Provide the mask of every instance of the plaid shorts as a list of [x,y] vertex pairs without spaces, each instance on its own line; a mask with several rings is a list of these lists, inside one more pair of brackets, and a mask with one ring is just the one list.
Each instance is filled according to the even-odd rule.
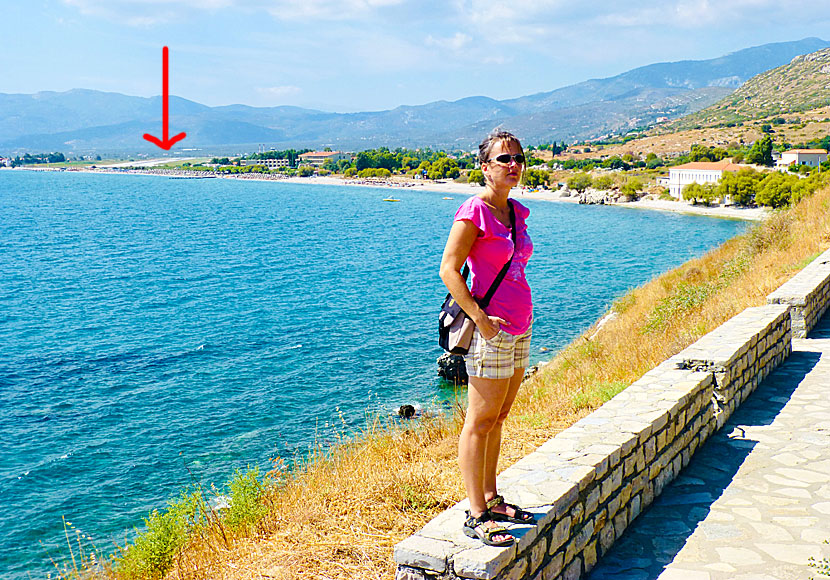
[[468,375],[476,377],[492,379],[505,379],[513,376],[515,369],[528,367],[529,361],[532,326],[524,333],[520,335],[513,335],[500,330],[496,336],[489,340],[484,340],[476,327],[474,331],[470,349],[465,359]]

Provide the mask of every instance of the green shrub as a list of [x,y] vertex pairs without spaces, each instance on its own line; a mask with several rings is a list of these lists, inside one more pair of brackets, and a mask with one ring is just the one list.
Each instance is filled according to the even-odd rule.
[[639,198],[640,194],[643,189],[643,183],[639,178],[635,177],[628,177],[623,185],[621,189],[621,194],[625,195],[635,199]]
[[599,381],[584,388],[583,390],[575,392],[572,397],[572,401],[575,407],[579,409],[597,407],[608,401],[616,395],[626,389],[630,383],[623,381]]
[[699,184],[695,182],[692,182],[684,187],[681,195],[684,200],[690,200],[696,203],[700,202],[707,206],[716,199],[717,193],[716,185],[712,183]]
[[584,192],[587,188],[591,187],[592,181],[591,176],[586,173],[577,173],[571,177],[567,180],[567,184],[569,189],[575,190],[580,193]]
[[378,178],[389,178],[391,174],[390,170],[383,168],[365,168],[357,172],[357,176],[362,179],[371,177]]
[[527,186],[533,188],[547,184],[549,178],[549,174],[547,171],[534,169],[527,169],[522,176],[522,183]]
[[265,490],[264,485],[260,482],[258,467],[245,472],[237,470],[232,480],[229,484],[230,507],[224,515],[223,522],[234,534],[249,534],[256,530],[257,525],[267,513],[267,508],[262,501]]
[[616,182],[614,178],[610,175],[601,175],[593,179],[592,183],[592,187],[598,190],[609,190],[613,188]]
[[479,169],[474,169],[470,171],[468,178],[468,183],[476,183],[483,186],[485,184],[485,180],[483,172]]
[[792,188],[798,178],[794,176],[778,172],[774,172],[764,178],[758,185],[755,199],[757,204],[777,208],[783,207],[790,204],[791,198]]
[[161,512],[154,509],[144,521],[146,529],[138,534],[132,545],[128,545],[116,561],[116,570],[127,579],[162,579],[172,567],[176,556],[181,548],[186,544],[190,532],[204,520],[203,510],[204,502],[201,491],[189,492],[184,491],[177,501],[169,503],[167,509]]
[[675,317],[686,313],[702,305],[709,296],[717,289],[717,285],[712,283],[706,283],[698,285],[682,282],[675,288],[673,293],[659,302],[648,316],[645,328],[646,333],[662,330],[668,325],[669,321]]

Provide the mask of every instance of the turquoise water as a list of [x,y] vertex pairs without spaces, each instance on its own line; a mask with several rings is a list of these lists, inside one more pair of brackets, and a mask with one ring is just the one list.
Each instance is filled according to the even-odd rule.
[[[106,553],[130,536],[151,508],[160,507],[193,480],[221,485],[239,468],[269,466],[269,458],[302,454],[312,441],[331,442],[343,426],[363,426],[367,413],[391,414],[404,402],[439,408],[455,394],[436,377],[436,314],[445,292],[436,273],[445,237],[461,195],[395,190],[402,203],[382,203],[388,191],[365,188],[222,180],[177,180],[146,176],[0,171],[0,546],[0,568],[8,578],[43,577],[50,568],[48,557],[66,558],[62,515]],[[527,270],[536,303],[533,349],[535,363],[565,344],[600,316],[617,295],[741,232],[745,223],[663,213],[527,200],[535,252]]]

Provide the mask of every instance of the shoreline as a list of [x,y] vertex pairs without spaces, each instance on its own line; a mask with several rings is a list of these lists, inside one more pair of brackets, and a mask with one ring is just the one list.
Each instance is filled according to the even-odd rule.
[[[25,168],[21,170],[34,171],[63,171],[98,174],[130,174],[168,177],[232,179],[318,185],[331,185],[353,187],[371,187],[388,190],[402,190],[425,191],[470,196],[478,193],[482,190],[482,186],[450,181],[430,181],[424,182],[410,179],[344,178],[325,176],[303,177],[287,177],[270,174],[240,174],[226,175],[185,170],[144,168],[140,169],[128,169],[119,167],[111,169],[104,167],[93,169],[63,169]],[[613,207],[657,211],[662,211],[715,218],[748,221],[761,221],[769,215],[770,210],[766,208],[749,208],[730,206],[705,206],[693,205],[683,201],[673,201],[653,199],[642,199],[635,201],[603,204]],[[542,190],[526,191],[522,188],[514,188],[510,195],[518,200],[527,199],[554,202],[579,204],[579,196],[562,197],[558,191]]]

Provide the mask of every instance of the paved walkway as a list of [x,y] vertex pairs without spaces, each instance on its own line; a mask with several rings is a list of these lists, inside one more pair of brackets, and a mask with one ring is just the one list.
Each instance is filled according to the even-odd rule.
[[830,479],[830,317],[828,313],[807,339],[793,339],[793,353],[784,364],[766,379],[724,426],[701,448],[685,470],[631,526],[586,578],[595,580],[801,580],[826,578],[807,562],[830,556]]

